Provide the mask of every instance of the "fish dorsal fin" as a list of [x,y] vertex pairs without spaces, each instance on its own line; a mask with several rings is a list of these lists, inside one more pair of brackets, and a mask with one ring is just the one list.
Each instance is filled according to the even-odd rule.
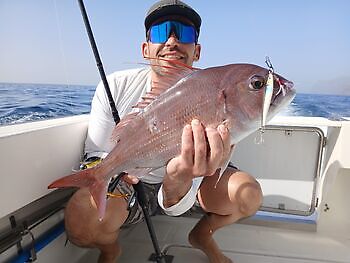
[[189,75],[195,71],[200,70],[176,60],[171,60],[163,58],[154,58],[146,57],[146,59],[153,60],[163,61],[168,63],[167,65],[153,64],[151,65],[154,67],[158,67],[162,70],[162,74],[160,80],[158,84],[158,87],[163,87],[161,88],[167,89],[171,86],[178,82],[181,79]]
[[116,143],[118,143],[120,139],[120,135],[122,131],[123,133],[125,130],[124,128],[127,126],[133,126],[131,125],[130,125],[137,117],[139,113],[140,112],[132,112],[134,113],[130,113],[122,118],[120,122],[116,125],[112,133],[111,139]]
[[[146,57],[146,59],[153,60],[159,60],[163,61],[168,62],[168,65],[158,65],[152,64],[153,67],[158,67],[162,70],[162,74],[159,77],[157,81],[152,81],[151,90],[150,92],[147,92],[145,96],[141,98],[141,99],[133,108],[143,109],[149,105],[152,101],[162,93],[167,90],[175,84],[181,79],[189,75],[195,71],[199,70],[199,69],[189,66],[181,62],[175,60],[171,60],[162,58],[154,58]],[[151,64],[146,64],[149,65]]]
[[150,92],[146,92],[145,96],[141,97],[141,100],[135,105],[131,107],[133,108],[143,109],[147,106],[152,102],[153,102],[156,97],[163,92],[163,91],[155,89],[152,87]]

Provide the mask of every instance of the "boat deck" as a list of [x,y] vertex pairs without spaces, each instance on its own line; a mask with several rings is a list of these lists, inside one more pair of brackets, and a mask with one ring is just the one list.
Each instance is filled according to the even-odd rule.
[[[324,262],[331,263],[335,262],[350,263],[350,239],[341,240],[330,237],[322,236],[316,232],[284,229],[262,226],[258,226],[242,224],[236,224],[217,231],[214,236],[225,255],[230,258],[236,263],[251,263],[255,262],[264,263],[322,263]],[[180,217],[176,218],[160,215],[153,218],[156,231],[162,250],[168,255],[174,256],[173,263],[188,262],[208,262],[207,258],[201,251],[191,248],[187,240],[187,235],[196,222],[196,218]],[[120,241],[122,245],[123,252],[118,262],[149,262],[148,259],[153,250],[152,244],[148,234],[146,224],[142,223],[133,227],[123,230],[120,235]],[[97,262],[97,250],[92,250],[81,258],[80,262]]]

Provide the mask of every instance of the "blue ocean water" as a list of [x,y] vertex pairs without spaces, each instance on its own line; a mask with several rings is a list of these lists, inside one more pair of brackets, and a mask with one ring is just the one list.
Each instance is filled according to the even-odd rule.
[[91,101],[96,87],[92,86],[66,85],[38,84],[27,84],[5,83],[0,83],[0,125],[19,123],[68,116],[82,114],[90,112]]
[[[43,84],[27,84],[5,83],[0,83],[0,125],[19,123],[68,116],[89,113],[92,99],[96,86],[61,85]],[[282,111],[279,115],[300,116],[323,117],[335,120],[350,116],[350,96],[325,95],[317,94],[305,94],[299,93],[288,108]]]

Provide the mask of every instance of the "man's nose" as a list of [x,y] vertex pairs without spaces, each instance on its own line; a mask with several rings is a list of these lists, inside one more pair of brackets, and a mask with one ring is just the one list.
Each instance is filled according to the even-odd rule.
[[179,41],[175,33],[173,33],[175,32],[171,33],[165,44],[168,45],[176,45],[180,42]]

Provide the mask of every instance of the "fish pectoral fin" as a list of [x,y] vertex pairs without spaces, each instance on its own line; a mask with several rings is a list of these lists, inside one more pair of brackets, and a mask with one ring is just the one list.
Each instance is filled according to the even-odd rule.
[[227,157],[227,158],[223,160],[221,165],[220,168],[219,176],[218,177],[217,182],[216,182],[214,187],[216,188],[218,183],[222,176],[228,166],[228,165],[230,162],[233,151],[233,148],[235,147],[231,147],[230,152]]

